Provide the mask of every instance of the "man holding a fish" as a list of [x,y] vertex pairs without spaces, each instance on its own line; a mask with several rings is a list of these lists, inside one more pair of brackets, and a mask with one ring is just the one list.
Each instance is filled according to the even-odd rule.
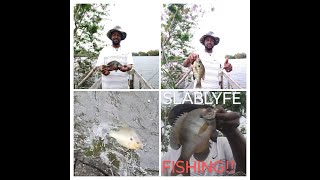
[[195,81],[192,88],[211,89],[220,89],[221,79],[219,75],[221,69],[222,63],[224,69],[228,72],[232,71],[232,65],[228,62],[227,58],[225,62],[221,62],[215,59],[214,60],[213,51],[214,46],[219,44],[220,38],[214,35],[213,31],[210,31],[204,35],[200,39],[200,43],[205,46],[203,50],[196,51],[190,54],[187,59],[183,61],[183,67],[190,67],[192,64],[193,73]]
[[131,71],[133,63],[133,59],[131,51],[122,46],[120,46],[120,42],[125,39],[127,35],[126,32],[122,31],[120,26],[116,26],[108,31],[107,36],[112,42],[112,45],[108,45],[103,48],[100,53],[95,67],[98,67],[102,74],[102,89],[129,89],[128,80],[128,75],[127,71]]
[[[184,104],[179,104],[171,109],[168,114],[168,121],[172,127],[170,133],[170,147],[166,153],[161,157],[161,176],[174,176],[178,175],[189,176],[215,176],[230,175],[237,172],[246,174],[246,140],[237,127],[240,125],[240,117],[239,113],[233,112],[226,112],[222,106],[212,107],[208,105]],[[224,134],[226,137],[218,137],[217,129]]]

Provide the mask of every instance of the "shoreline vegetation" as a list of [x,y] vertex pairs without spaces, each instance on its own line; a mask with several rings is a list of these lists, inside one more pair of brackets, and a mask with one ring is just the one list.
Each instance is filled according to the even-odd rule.
[[137,52],[132,52],[132,56],[159,56],[159,50],[150,50],[146,52],[141,51]]
[[225,58],[232,59],[245,59],[247,57],[246,53],[242,52],[244,53],[237,53],[233,55],[225,55]]

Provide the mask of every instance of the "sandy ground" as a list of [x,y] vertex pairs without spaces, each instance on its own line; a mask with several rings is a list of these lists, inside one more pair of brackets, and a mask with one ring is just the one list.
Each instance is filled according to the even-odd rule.
[[[97,170],[97,168],[93,168],[80,162],[90,163],[101,169],[109,175],[112,164],[110,157],[106,159],[99,157],[100,153],[85,155],[87,150],[93,147],[93,139],[96,139],[98,136],[104,139],[103,147],[105,152],[111,152],[116,155],[120,162],[127,165],[119,169],[113,168],[113,175],[158,175],[159,159],[159,91],[137,91],[133,92],[117,91],[74,91],[74,98],[74,159],[79,159],[75,165],[74,174],[77,176],[88,176],[105,175]],[[108,132],[113,129],[126,125],[135,129],[144,145],[143,150],[129,150],[116,143],[113,138],[108,137]]]

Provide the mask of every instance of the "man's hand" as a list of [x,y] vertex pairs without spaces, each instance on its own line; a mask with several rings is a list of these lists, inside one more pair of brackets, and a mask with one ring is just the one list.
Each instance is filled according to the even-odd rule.
[[119,70],[123,72],[130,71],[131,69],[131,67],[126,65],[122,65],[124,66],[121,66]]
[[244,173],[246,173],[246,140],[243,134],[239,131],[238,127],[240,123],[240,115],[239,113],[231,112],[227,112],[221,107],[217,107],[218,109],[216,113],[216,117],[217,129],[221,131],[226,137],[228,141],[231,148],[236,165],[235,173],[240,171]]
[[106,76],[110,74],[110,70],[111,71],[113,70],[109,68],[111,67],[104,65],[103,64],[100,68],[101,73]]
[[217,129],[223,132],[225,132],[231,129],[237,128],[240,124],[240,114],[235,112],[226,112],[223,107],[217,107],[218,109],[216,113],[216,115]]
[[185,67],[189,67],[192,63],[193,64],[195,60],[196,60],[199,55],[195,53],[191,53],[188,57],[183,63],[184,68]]
[[224,68],[222,69],[224,69],[228,72],[232,71],[232,67],[231,63],[228,62],[229,60],[227,57],[226,60],[224,64]]

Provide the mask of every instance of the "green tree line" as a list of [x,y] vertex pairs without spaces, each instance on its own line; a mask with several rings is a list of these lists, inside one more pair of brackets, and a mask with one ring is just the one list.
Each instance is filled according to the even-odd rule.
[[100,76],[97,72],[89,78],[79,87],[76,85],[92,70],[93,64],[97,58],[101,49],[105,46],[105,42],[100,38],[103,32],[104,24],[103,22],[108,20],[109,14],[109,4],[76,4],[73,8],[73,16],[74,20],[73,25],[74,39],[74,43],[73,47],[74,51],[74,82],[75,88],[87,88],[91,86],[95,81],[95,77]]
[[237,53],[233,55],[226,55],[225,58],[232,59],[241,59],[246,58],[246,53]]
[[171,89],[175,88],[177,82],[183,75],[181,64],[182,62],[194,49],[190,44],[193,38],[193,34],[198,30],[198,23],[205,13],[214,11],[213,5],[207,5],[203,6],[199,4],[163,4],[161,18],[161,73],[161,89]]
[[137,52],[133,52],[132,55],[135,56],[159,56],[159,50],[150,50],[146,52],[141,51]]

